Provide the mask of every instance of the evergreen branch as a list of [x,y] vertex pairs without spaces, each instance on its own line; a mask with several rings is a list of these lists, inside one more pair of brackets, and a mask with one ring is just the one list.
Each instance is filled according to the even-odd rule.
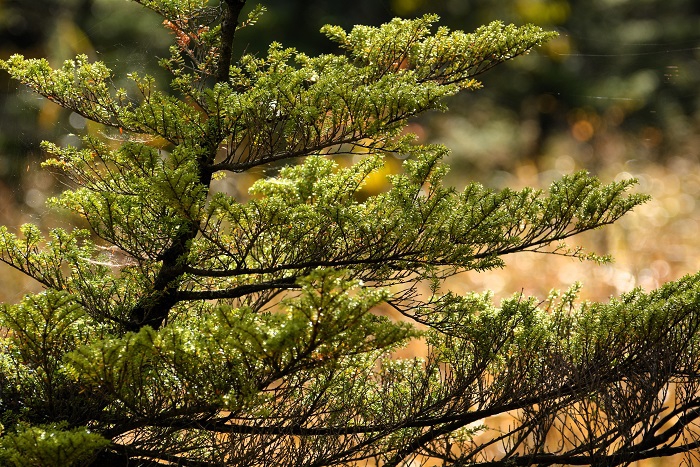
[[[314,145],[310,145],[301,149],[290,151],[282,151],[275,153],[266,153],[258,155],[249,159],[234,162],[230,161],[224,161],[213,164],[206,169],[212,172],[224,171],[239,172],[243,172],[259,166],[290,159],[298,158],[303,156],[350,155],[365,152],[356,149],[383,151],[382,142],[373,142],[369,144],[361,144],[363,140],[367,139],[367,135],[354,135],[346,137],[324,141]],[[345,149],[343,145],[351,145],[351,149]]]
[[113,444],[108,451],[101,453],[97,460],[105,465],[129,465],[132,460],[138,459],[138,465],[145,467],[155,467],[162,466],[164,461],[175,465],[187,467],[217,467],[221,466],[221,462],[211,462],[192,459],[176,454],[170,455],[163,453],[161,450],[153,449],[140,448],[128,445]]
[[227,289],[194,291],[182,290],[176,292],[174,298],[175,301],[194,300],[231,299],[238,298],[259,292],[277,289],[291,289],[300,288],[295,283],[296,277],[289,277],[272,281],[254,284],[247,284],[232,288]]
[[273,426],[242,424],[230,423],[230,417],[225,417],[222,421],[214,420],[199,420],[195,422],[168,419],[161,421],[144,421],[145,425],[168,427],[184,430],[200,428],[207,431],[219,433],[253,434],[263,436],[272,435],[295,436],[337,436],[381,433],[385,435],[398,431],[411,428],[429,428],[441,425],[450,424],[451,428],[445,432],[451,432],[458,428],[475,422],[486,417],[501,414],[536,403],[536,397],[531,399],[505,405],[492,409],[486,409],[457,415],[453,414],[434,417],[418,417],[414,416],[410,419],[394,423],[380,423],[368,425],[345,425],[322,427],[307,427],[301,424]]
[[410,261],[425,265],[447,265],[447,264],[423,261],[414,261],[411,257],[416,255],[416,252],[408,252],[389,256],[382,256],[377,258],[324,260],[300,262],[294,262],[267,267],[253,268],[238,268],[231,270],[220,270],[199,268],[188,266],[185,271],[190,274],[202,277],[231,277],[256,274],[262,275],[294,270],[311,270],[320,267],[343,268],[354,266],[375,265],[385,265],[401,261]]
[[[309,270],[319,267],[346,268],[354,266],[387,266],[397,270],[403,270],[407,263],[417,266],[428,267],[462,267],[467,268],[476,261],[526,251],[547,254],[562,254],[556,252],[542,251],[541,248],[572,237],[589,230],[594,230],[600,226],[591,226],[578,230],[572,230],[560,235],[541,238],[503,248],[481,248],[479,253],[459,259],[453,259],[451,255],[446,259],[441,259],[441,255],[433,259],[424,259],[421,251],[413,250],[389,252],[385,255],[376,255],[372,257],[364,258],[359,257],[350,259],[338,258],[325,260],[305,261],[297,261],[257,268],[239,267],[229,270],[220,270],[209,268],[185,267],[184,272],[201,277],[211,277],[220,278],[256,274],[271,274],[284,271],[297,270]],[[564,253],[565,257],[573,255]]]
[[[199,429],[217,433],[242,434],[261,436],[325,437],[329,436],[374,435],[379,439],[392,433],[412,428],[432,428],[416,440],[412,449],[407,448],[405,452],[410,452],[434,438],[484,418],[525,408],[529,405],[535,405],[544,400],[555,398],[559,401],[556,406],[563,407],[572,399],[567,399],[587,392],[587,388],[564,384],[549,394],[539,394],[512,403],[500,405],[492,409],[478,410],[464,414],[433,417],[422,417],[413,415],[406,421],[388,424],[359,425],[324,427],[307,427],[301,424],[277,426],[238,424],[230,422],[231,417],[225,417],[222,421],[208,420],[187,421],[183,419],[171,419],[152,422],[151,426],[160,426],[180,430]],[[617,460],[609,465],[616,465],[622,461],[646,459],[671,452],[678,453],[685,452],[684,448],[668,451],[668,445],[655,449],[646,442],[643,446],[631,446],[627,451],[621,451],[614,455],[589,455],[583,456],[574,452],[563,454],[538,453],[520,456],[510,455],[500,461],[478,462],[468,459],[469,465],[508,465],[511,461],[518,465],[531,465],[524,462],[528,459],[540,465],[546,465],[567,463],[569,459],[576,465],[583,465],[586,458],[589,462],[602,459]],[[698,417],[698,413],[694,412],[686,415],[676,423],[671,431],[687,425],[690,420]],[[492,444],[513,435],[512,431],[488,443]],[[584,451],[592,449],[592,443],[590,448],[583,446],[575,451]],[[656,446],[663,444],[664,440],[657,440]],[[350,453],[336,455],[339,459]],[[394,459],[403,458],[400,452]],[[454,465],[464,465],[459,460]],[[525,430],[525,426],[513,430]],[[356,451],[358,446],[350,450]]]
[[123,90],[116,90],[116,96],[112,95],[112,72],[101,62],[89,63],[87,55],[80,55],[74,60],[66,60],[60,69],[53,70],[46,59],[27,59],[16,53],[6,61],[0,59],[0,68],[7,70],[12,77],[51,101],[88,119],[108,126],[130,131],[137,131],[138,127],[132,124],[126,117],[130,105]]

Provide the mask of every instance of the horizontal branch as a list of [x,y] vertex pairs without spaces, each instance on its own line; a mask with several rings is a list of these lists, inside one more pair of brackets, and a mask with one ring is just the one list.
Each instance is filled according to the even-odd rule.
[[[252,268],[237,268],[228,270],[220,269],[208,269],[186,266],[184,272],[200,277],[233,277],[242,275],[261,274],[270,274],[285,271],[311,269],[319,267],[335,267],[340,268],[358,265],[380,265],[384,266],[393,262],[407,262],[434,267],[452,266],[457,267],[461,266],[466,267],[467,263],[457,264],[453,261],[447,261],[439,259],[433,260],[426,260],[420,251],[412,250],[385,256],[351,259],[332,259],[302,262],[284,263],[266,267]],[[537,239],[506,248],[492,250],[488,249],[469,257],[469,261],[485,259],[494,256],[502,256],[524,251],[551,254],[556,252],[543,251],[539,249],[555,242],[562,241],[589,230],[594,230],[598,226],[591,226],[579,229],[574,229],[559,235]]]
[[103,462],[109,462],[109,465],[125,465],[124,461],[134,460],[138,459],[137,464],[141,466],[156,466],[163,465],[161,461],[165,461],[172,465],[191,467],[213,467],[222,465],[218,463],[189,459],[181,455],[167,454],[160,450],[156,450],[137,448],[132,445],[113,444],[111,452],[109,450],[96,460]]
[[241,285],[241,286],[225,289],[194,291],[178,291],[175,295],[176,301],[197,300],[228,299],[233,299],[242,297],[246,295],[258,292],[276,289],[296,289],[301,287],[295,284],[296,277],[291,277],[262,283]]
[[356,265],[385,265],[389,262],[400,261],[410,261],[428,265],[447,265],[445,264],[437,264],[423,260],[413,260],[406,258],[406,256],[418,254],[415,252],[411,252],[403,255],[395,255],[387,257],[359,259],[337,260],[323,260],[281,264],[269,267],[253,268],[238,268],[230,270],[210,270],[199,268],[187,267],[185,271],[190,274],[201,277],[232,277],[241,275],[262,274],[270,274],[285,271],[311,269],[322,267],[334,267],[341,268]]
[[450,431],[485,418],[509,412],[538,404],[543,399],[572,397],[582,390],[579,385],[564,385],[544,395],[539,395],[490,408],[466,413],[445,415],[436,417],[415,417],[395,423],[383,423],[348,426],[348,425],[312,427],[306,427],[300,424],[264,426],[230,423],[228,417],[212,420],[184,420],[180,418],[143,422],[149,426],[159,426],[185,430],[198,429],[219,433],[226,433],[293,436],[334,436],[367,434],[383,432],[389,433],[408,428],[429,428],[438,426],[455,425]]
[[[640,447],[650,448],[668,442],[671,438],[678,437],[687,426],[700,418],[700,401],[693,399],[690,404],[685,404],[670,413],[656,424],[657,429],[650,432],[651,436],[644,438],[640,444]],[[673,425],[659,433],[663,426],[670,421],[672,417],[676,417],[683,413]]]
[[273,162],[317,154],[320,155],[352,155],[356,153],[352,150],[346,151],[339,150],[335,152],[323,153],[321,152],[335,146],[341,146],[347,144],[353,145],[353,149],[358,148],[381,150],[383,149],[377,145],[369,144],[359,144],[359,140],[368,139],[368,135],[353,135],[352,137],[343,139],[336,139],[320,143],[316,145],[305,147],[299,150],[293,151],[281,151],[277,153],[261,156],[241,162],[222,162],[211,165],[208,169],[212,172],[223,171],[237,172],[242,172],[258,166]]
[[601,454],[579,455],[555,454],[543,453],[520,456],[515,456],[495,461],[480,462],[474,463],[471,459],[465,463],[454,463],[455,466],[502,467],[522,466],[575,465],[597,465],[614,466],[623,464],[628,465],[633,462],[660,457],[666,457],[685,453],[700,448],[700,441],[674,446],[665,446],[654,449],[636,450],[634,446],[628,450],[609,455]]

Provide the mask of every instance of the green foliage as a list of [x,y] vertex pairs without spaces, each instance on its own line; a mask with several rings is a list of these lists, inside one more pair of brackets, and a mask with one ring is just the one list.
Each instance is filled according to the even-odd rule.
[[[562,178],[545,190],[491,190],[472,182],[461,192],[444,186],[446,147],[419,144],[403,132],[409,117],[444,106],[444,99],[462,90],[480,88],[475,76],[554,37],[534,26],[514,27],[495,22],[470,34],[433,27],[437,16],[393,21],[381,27],[323,28],[323,32],[341,46],[342,54],[311,57],[273,42],[265,56],[244,55],[232,62],[231,48],[237,30],[256,21],[260,7],[239,23],[243,2],[143,1],[139,3],[162,15],[176,42],[163,64],[173,75],[173,93],[157,89],[153,77],[128,74],[133,89],[115,89],[111,70],[82,56],[53,70],[46,61],[14,56],[0,65],[15,78],[64,107],[107,127],[103,133],[83,135],[80,147],[42,146],[53,157],[44,164],[73,185],[49,204],[78,216],[87,229],[41,231],[35,226],[0,230],[0,260],[43,283],[46,291],[0,309],[0,421],[0,460],[11,464],[24,457],[37,465],[156,465],[345,465],[370,459],[387,466],[406,465],[423,455],[455,465],[481,463],[547,464],[588,461],[611,464],[668,453],[665,442],[677,434],[691,450],[693,433],[684,432],[697,407],[697,277],[690,277],[649,294],[637,291],[609,304],[575,304],[577,288],[542,302],[517,295],[494,306],[489,294],[458,295],[444,290],[444,280],[461,272],[503,267],[502,256],[530,250],[607,261],[564,243],[570,236],[611,224],[647,198],[630,192],[635,180],[605,184],[583,171]],[[260,166],[279,167],[277,175],[253,182],[246,196],[230,193],[214,182]],[[389,188],[374,195],[363,188],[394,154],[406,159],[401,172],[388,177]],[[678,424],[666,435],[659,394],[672,381],[676,388]],[[518,413],[510,429],[480,446],[473,436],[489,432],[488,415]],[[398,359],[395,353],[420,340],[428,346],[426,358]],[[578,443],[572,448],[545,444],[553,432]],[[498,455],[487,450],[495,442],[506,446]]]
[[90,433],[87,429],[77,428],[67,431],[65,424],[44,426],[20,426],[16,432],[7,434],[1,438],[0,447],[0,460],[4,465],[21,467],[26,465],[53,467],[58,467],[83,464],[97,451],[107,446],[109,442],[96,433]]

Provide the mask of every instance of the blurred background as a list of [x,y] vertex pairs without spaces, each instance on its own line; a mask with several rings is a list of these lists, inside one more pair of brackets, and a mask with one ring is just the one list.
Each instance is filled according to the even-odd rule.
[[[349,8],[342,2],[311,0],[271,0],[263,2],[269,9],[257,26],[240,32],[237,52],[263,52],[273,39],[311,54],[335,51],[334,45],[317,32],[322,25],[330,22],[349,29],[355,24],[379,25],[395,16],[414,17],[430,12],[441,15],[441,24],[468,31],[495,19],[517,24],[532,23],[561,34],[542,48],[482,75],[485,89],[451,98],[448,113],[434,113],[411,122],[409,129],[423,142],[441,142],[451,148],[449,183],[460,188],[473,179],[493,188],[533,186],[544,188],[560,175],[585,168],[606,182],[629,177],[639,178],[638,190],[654,198],[614,226],[581,236],[578,243],[600,254],[613,254],[615,263],[602,266],[549,255],[521,254],[508,258],[506,270],[460,276],[448,285],[456,291],[492,289],[498,298],[516,293],[543,297],[552,288],[566,289],[576,280],[583,282],[582,297],[601,301],[641,285],[646,290],[700,269],[700,2],[693,0],[355,0]],[[167,78],[154,56],[165,57],[171,39],[156,15],[133,3],[122,0],[0,0],[0,58],[16,53],[47,58],[55,65],[82,52],[107,63],[123,78],[128,70],[152,74],[167,88]],[[47,139],[66,144],[77,143],[76,132],[99,131],[84,120],[27,91],[0,73],[0,223],[14,228],[25,221],[51,227],[68,221],[45,209],[44,200],[62,188],[54,176],[38,167],[43,158],[38,142]],[[0,268],[0,300],[14,301],[37,286],[5,267]],[[676,460],[644,463],[644,465],[679,465]],[[383,176],[373,179],[374,189],[383,189]],[[387,170],[399,168],[400,161],[389,160]]]

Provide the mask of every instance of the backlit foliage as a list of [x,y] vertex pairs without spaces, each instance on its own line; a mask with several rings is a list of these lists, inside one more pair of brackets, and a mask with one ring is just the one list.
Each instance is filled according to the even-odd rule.
[[[349,465],[357,462],[393,466],[427,458],[451,465],[614,464],[694,449],[697,439],[698,277],[689,277],[646,295],[639,290],[606,304],[576,303],[576,288],[543,301],[516,295],[496,306],[488,293],[459,296],[442,287],[445,279],[461,272],[503,267],[503,255],[531,251],[608,261],[564,243],[573,236],[614,222],[647,198],[629,192],[634,180],[604,184],[584,171],[564,177],[545,190],[491,190],[473,182],[460,191],[444,186],[446,147],[418,144],[403,132],[409,118],[445,106],[445,99],[460,91],[480,89],[479,75],[498,64],[524,54],[554,36],[535,27],[492,23],[469,34],[436,26],[437,16],[392,21],[380,27],[323,27],[322,32],[339,46],[339,54],[311,57],[273,42],[264,56],[231,55],[237,29],[253,26],[264,8],[256,7],[242,20],[244,1],[134,0],[161,15],[174,40],[170,56],[160,61],[173,75],[171,90],[157,89],[154,78],[131,73],[129,90],[114,87],[115,72],[83,55],[54,69],[47,61],[14,56],[0,64],[15,79],[54,102],[121,135],[116,140],[86,133],[79,148],[45,142],[46,165],[73,185],[48,203],[79,216],[84,229],[41,231],[32,225],[0,230],[0,260],[41,282],[46,291],[0,308],[0,462],[19,466],[25,459],[36,465]],[[262,166],[280,168],[277,175],[254,182],[245,198],[217,189],[213,181]],[[362,188],[394,155],[405,160],[402,171],[389,177],[389,189],[373,195]],[[515,420],[507,432],[490,431],[487,417],[510,412]],[[415,339],[427,343],[425,358],[393,358]],[[670,408],[663,408],[666,393],[674,395]]]

